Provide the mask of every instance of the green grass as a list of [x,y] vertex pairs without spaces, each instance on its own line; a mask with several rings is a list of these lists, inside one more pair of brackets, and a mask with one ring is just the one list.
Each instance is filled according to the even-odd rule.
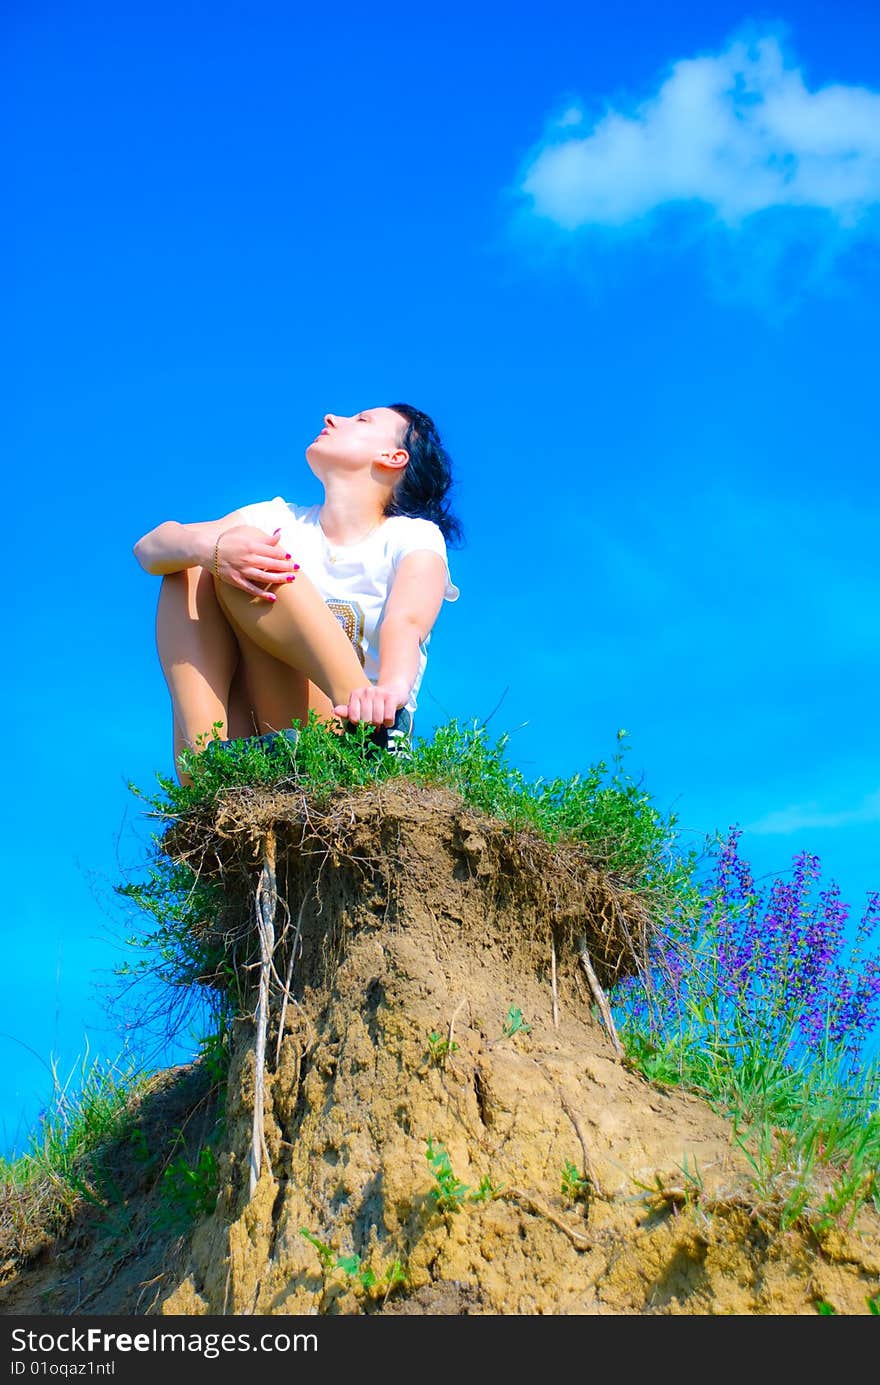
[[160,1195],[156,1223],[162,1228],[179,1234],[189,1229],[192,1223],[214,1211],[219,1191],[220,1171],[213,1145],[206,1142],[192,1160],[183,1155],[170,1162],[163,1171],[160,1187]]
[[158,776],[159,794],[148,795],[131,786],[159,818],[169,821],[211,806],[222,792],[233,788],[298,787],[318,806],[335,792],[404,776],[418,783],[451,788],[469,804],[516,828],[531,827],[550,842],[578,842],[602,865],[626,883],[661,897],[673,908],[694,900],[693,873],[699,854],[682,848],[675,814],[662,812],[642,785],[629,774],[626,764],[627,732],[619,731],[613,756],[567,778],[529,780],[508,760],[509,736],[505,734],[493,742],[478,723],[466,726],[454,719],[436,729],[432,740],[414,739],[411,758],[403,760],[367,745],[367,727],[342,737],[327,730],[312,714],[295,745],[281,740],[269,749],[253,739],[212,746],[207,753],[184,752],[179,764],[193,782],[181,785],[168,776]]
[[122,1061],[90,1060],[87,1053],[71,1070],[66,1080],[60,1080],[56,1063],[52,1062],[53,1088],[47,1107],[29,1138],[25,1153],[11,1159],[0,1157],[0,1182],[19,1188],[45,1179],[74,1188],[80,1176],[84,1159],[102,1144],[118,1135],[130,1124],[129,1109],[132,1098],[145,1089],[149,1080],[134,1064]]
[[425,1156],[431,1170],[434,1181],[428,1195],[428,1203],[441,1214],[450,1214],[460,1211],[466,1203],[480,1203],[490,1200],[498,1194],[500,1188],[489,1175],[482,1176],[476,1189],[464,1184],[455,1174],[446,1147],[441,1144],[434,1144],[433,1137],[428,1137]]
[[793,1062],[783,1035],[777,1047],[769,1048],[759,1035],[716,1026],[706,1030],[704,1009],[691,1029],[684,1017],[677,1033],[667,1034],[663,1041],[648,1038],[638,1027],[619,1029],[629,1060],[650,1079],[669,1085],[680,1085],[704,1098],[717,1112],[733,1124],[736,1140],[751,1166],[756,1194],[766,1203],[776,1205],[783,1228],[803,1224],[820,1234],[835,1224],[852,1224],[860,1208],[868,1204],[880,1213],[880,1071],[869,1066],[858,1078],[842,1078],[833,1051],[811,1054]]
[[218,1032],[199,1040],[199,1068],[209,1087],[204,1097],[215,1097],[218,1117],[212,1132],[194,1151],[188,1151],[185,1131],[177,1128],[172,1146],[158,1149],[141,1124],[145,1098],[155,1089],[157,1075],[127,1056],[112,1061],[80,1058],[63,1081],[52,1061],[53,1090],[23,1153],[9,1158],[0,1157],[0,1263],[24,1263],[49,1240],[65,1231],[80,1208],[86,1205],[100,1213],[101,1232],[122,1240],[131,1232],[127,1198],[117,1184],[120,1168],[139,1167],[143,1187],[156,1190],[152,1224],[160,1230],[178,1233],[214,1207],[220,1175],[213,1147],[221,1131],[229,1053],[227,1036]]
[[132,1103],[148,1088],[149,1078],[130,1061],[90,1061],[86,1053],[63,1082],[53,1062],[53,1090],[47,1106],[30,1137],[26,1152],[11,1158],[0,1157],[0,1181],[4,1194],[0,1206],[0,1260],[10,1264],[23,1263],[48,1240],[64,1232],[78,1207],[87,1204],[105,1211],[113,1193],[101,1164],[101,1151],[111,1142],[133,1131]]

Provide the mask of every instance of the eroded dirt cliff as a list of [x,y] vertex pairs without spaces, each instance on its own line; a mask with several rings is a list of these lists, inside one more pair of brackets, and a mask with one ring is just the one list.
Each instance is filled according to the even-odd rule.
[[[188,1314],[410,1313],[433,1314],[814,1314],[820,1301],[840,1313],[864,1313],[880,1289],[880,1220],[868,1213],[819,1240],[806,1231],[781,1231],[772,1206],[758,1204],[746,1160],[728,1124],[696,1096],[650,1083],[620,1060],[600,1019],[576,952],[583,939],[604,984],[630,965],[644,919],[638,902],[580,859],[478,815],[449,792],[396,783],[341,797],[319,816],[298,795],[250,795],[173,834],[172,849],[228,875],[233,906],[222,925],[239,943],[253,927],[253,890],[270,833],[276,856],[279,931],[262,1088],[264,1111],[259,1177],[250,1193],[257,1064],[253,1019],[236,1022],[219,1158],[220,1188],[215,1209],[184,1236],[151,1230],[153,1186],[132,1186],[126,1206],[140,1254],[123,1260],[124,1239],[101,1260],[96,1212],[8,1279],[2,1311]],[[437,1207],[437,1149],[443,1146],[452,1175],[470,1190]]]

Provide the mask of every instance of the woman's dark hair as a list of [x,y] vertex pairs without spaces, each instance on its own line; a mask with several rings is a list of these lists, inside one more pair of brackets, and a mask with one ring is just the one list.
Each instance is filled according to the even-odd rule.
[[408,404],[397,403],[386,406],[407,419],[407,427],[400,445],[409,453],[409,460],[385,510],[387,516],[402,515],[423,518],[433,521],[441,530],[445,539],[451,543],[460,543],[463,538],[462,526],[451,511],[448,498],[452,485],[451,459],[442,442],[435,423],[429,416]]

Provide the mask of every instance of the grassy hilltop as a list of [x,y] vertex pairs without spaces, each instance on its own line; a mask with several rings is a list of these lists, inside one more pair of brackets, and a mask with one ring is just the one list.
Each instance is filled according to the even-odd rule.
[[[198,997],[210,996],[213,1021],[183,1100],[166,1076],[93,1066],[76,1094],[61,1087],[24,1157],[4,1162],[0,1242],[10,1303],[19,1302],[43,1257],[87,1216],[112,1226],[127,1206],[162,1275],[185,1242],[198,1268],[165,1283],[175,1312],[208,1311],[214,1262],[233,1264],[236,1220],[270,1177],[276,1190],[309,1182],[296,1151],[331,1145],[349,1170],[344,1203],[321,1182],[289,1216],[318,1217],[284,1248],[287,1302],[305,1303],[307,1273],[317,1272],[321,1288],[308,1311],[338,1311],[347,1293],[366,1311],[616,1311],[706,1311],[688,1276],[686,1289],[653,1288],[643,1309],[635,1289],[654,1262],[621,1211],[634,1197],[652,1210],[739,1226],[737,1255],[751,1238],[793,1235],[821,1258],[838,1239],[880,1224],[880,1079],[864,1057],[880,1008],[880,962],[873,947],[880,907],[876,894],[853,929],[836,888],[809,853],[796,856],[790,878],[757,888],[733,828],[698,851],[683,849],[674,814],[663,814],[627,771],[624,733],[612,758],[568,779],[527,781],[481,728],[448,723],[402,761],[371,749],[360,735],[338,738],[312,721],[294,744],[245,741],[185,760],[191,783],[162,779],[145,804],[161,826],[146,878],[119,889],[138,921],[118,983],[129,1005],[144,991],[143,1021],[182,1026]],[[530,1221],[532,1261],[558,1262],[560,1236],[573,1262],[550,1295],[567,1308],[535,1308],[510,1249],[514,1216]],[[867,1258],[855,1290],[814,1275],[804,1300],[818,1312],[879,1311],[880,1286]],[[500,1109],[514,1088],[519,1106],[544,1113],[530,1140],[490,1159]],[[650,1092],[677,1094],[695,1155],[672,1158],[676,1124],[660,1144],[661,1117],[640,1114]],[[491,1272],[467,1245],[452,1258],[450,1228],[465,1215],[503,1247],[505,1273]],[[604,1301],[588,1263],[614,1240],[639,1268]],[[375,1062],[375,1102],[403,1080],[412,1109],[379,1122],[354,1074]],[[324,1050],[331,1083],[351,1128],[323,1129],[315,1106]],[[398,1200],[375,1199],[363,1225],[340,1212],[376,1175],[375,1158]],[[252,1146],[248,1193],[239,1177],[250,1114],[265,1107],[262,1153]],[[470,1283],[477,1300],[447,1298],[424,1266],[449,1258],[442,1282]],[[570,1153],[546,1108],[548,1082],[577,1136]],[[759,1295],[712,1311],[805,1311]],[[559,1163],[557,1183],[543,1187],[532,1153]],[[409,972],[404,934],[418,942],[425,969]],[[368,1034],[354,1058],[349,1030],[360,1011]],[[627,1198],[611,1169],[631,1161]],[[395,1242],[396,1254],[380,1255],[374,1227]],[[383,1130],[401,1119],[406,1129],[392,1149]],[[467,1072],[474,1119],[459,1115]],[[393,1082],[383,1066],[395,1044],[400,1078]],[[269,926],[274,957],[259,950],[263,926]],[[100,1311],[78,1303],[56,1311]]]

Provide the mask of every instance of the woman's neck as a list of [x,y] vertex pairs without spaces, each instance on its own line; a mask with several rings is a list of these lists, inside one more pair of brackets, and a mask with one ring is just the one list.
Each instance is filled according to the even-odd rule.
[[330,541],[343,545],[355,543],[377,527],[384,520],[384,509],[388,497],[373,484],[362,488],[351,487],[350,478],[328,478],[325,482],[325,499],[319,510],[319,521],[325,535]]

